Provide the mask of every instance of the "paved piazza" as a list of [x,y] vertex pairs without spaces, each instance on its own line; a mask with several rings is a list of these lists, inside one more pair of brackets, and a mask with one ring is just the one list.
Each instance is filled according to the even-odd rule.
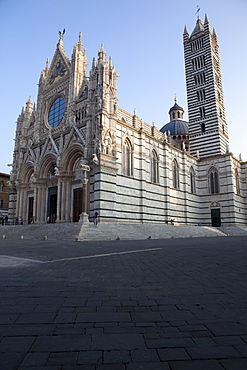
[[247,370],[247,237],[229,237],[225,238],[203,238],[129,241],[95,242],[40,241],[0,239],[0,323],[0,370],[24,369],[47,370],[69,369],[106,370],[169,370]]

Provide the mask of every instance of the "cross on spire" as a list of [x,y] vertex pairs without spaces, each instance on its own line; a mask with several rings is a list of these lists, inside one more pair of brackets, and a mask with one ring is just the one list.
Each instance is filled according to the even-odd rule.
[[197,6],[197,10],[195,14],[197,14],[198,19],[199,19],[199,15],[200,9],[198,4]]

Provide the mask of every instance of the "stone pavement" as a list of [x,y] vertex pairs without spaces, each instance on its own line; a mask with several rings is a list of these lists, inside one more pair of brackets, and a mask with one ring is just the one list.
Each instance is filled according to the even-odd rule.
[[205,238],[127,241],[87,242],[60,241],[0,240],[0,370],[20,369],[33,370],[83,369],[90,370],[157,370],[247,370],[247,236],[221,238]]

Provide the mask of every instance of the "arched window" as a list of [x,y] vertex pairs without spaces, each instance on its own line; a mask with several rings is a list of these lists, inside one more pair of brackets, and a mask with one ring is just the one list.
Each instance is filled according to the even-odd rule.
[[236,190],[236,194],[240,195],[240,187],[239,176],[238,171],[239,170],[235,169],[235,178]]
[[191,193],[195,194],[196,192],[196,187],[195,176],[195,172],[193,168],[194,167],[191,167],[190,172],[190,185]]
[[208,175],[209,183],[209,190],[211,194],[214,194],[219,193],[219,180],[218,171],[214,168],[212,168],[209,172],[209,177]]
[[158,179],[159,177],[159,173],[158,158],[157,154],[155,150],[152,150],[151,157],[151,161],[150,159],[151,165],[151,182],[156,183],[160,182],[159,181]]
[[122,156],[122,169],[123,175],[127,176],[131,176],[132,174],[132,150],[130,141],[127,139],[126,139],[123,145]]
[[174,160],[172,164],[172,174],[173,188],[178,189],[179,189],[179,171],[178,164],[176,160]]

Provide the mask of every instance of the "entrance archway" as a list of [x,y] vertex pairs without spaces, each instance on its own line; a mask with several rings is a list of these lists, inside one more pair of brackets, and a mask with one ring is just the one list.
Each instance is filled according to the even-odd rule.
[[57,215],[57,187],[50,187],[52,188],[48,188],[48,192],[47,209],[47,222],[50,223],[55,223]]
[[210,204],[211,211],[211,225],[214,227],[220,227],[221,225],[221,216],[220,203],[216,201],[215,201]]
[[73,222],[78,222],[80,219],[80,215],[82,212],[82,205],[83,193],[83,189],[81,188],[75,188],[73,192]]

